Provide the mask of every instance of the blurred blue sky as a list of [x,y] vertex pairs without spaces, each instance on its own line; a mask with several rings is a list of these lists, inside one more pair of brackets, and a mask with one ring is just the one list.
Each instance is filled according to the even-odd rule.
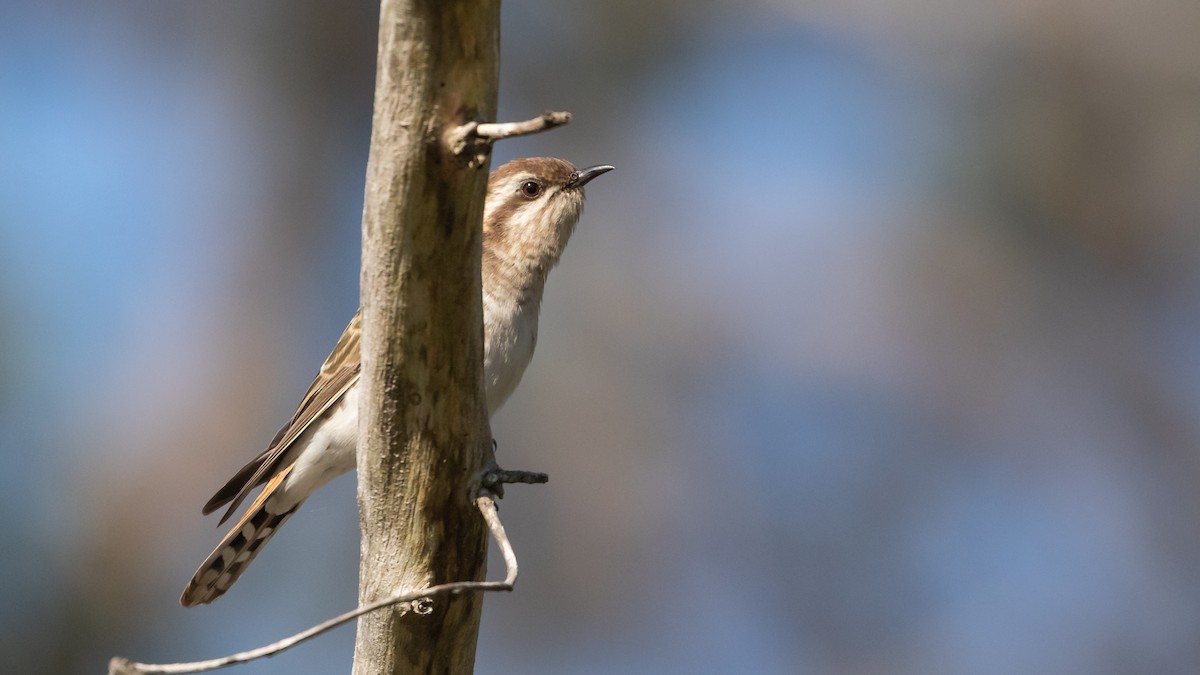
[[[550,485],[510,492],[503,511],[523,566],[518,592],[485,600],[479,673],[1191,673],[1200,657],[1198,490],[1200,186],[1200,6],[1153,0],[1133,12],[1116,1],[1021,3],[618,2],[597,5],[510,1],[503,6],[501,118],[525,118],[545,108],[572,110],[576,120],[563,130],[501,144],[494,159],[543,154],[619,167],[591,186],[585,217],[548,289],[537,356],[519,391],[493,422],[503,464],[550,472]],[[219,536],[198,506],[269,438],[303,391],[357,303],[359,216],[369,130],[376,6],[306,2],[0,3],[0,429],[7,469],[0,473],[0,531],[10,543],[0,560],[0,657],[17,672],[94,673],[115,653],[151,662],[207,658],[265,643],[347,609],[355,600],[358,536],[352,477],[341,478],[312,499],[230,594],[209,608],[180,609],[177,592]],[[328,673],[348,670],[354,631],[346,629],[240,672]]]

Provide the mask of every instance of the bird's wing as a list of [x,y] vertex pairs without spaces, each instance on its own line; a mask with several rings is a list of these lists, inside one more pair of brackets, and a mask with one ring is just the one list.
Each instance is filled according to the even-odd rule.
[[227,503],[231,504],[219,523],[225,523],[251,490],[270,479],[280,468],[281,460],[292,445],[311,424],[336,403],[359,377],[361,369],[360,334],[361,309],[353,318],[321,368],[319,373],[302,400],[293,418],[281,429],[267,449],[235,474],[203,507],[202,512],[207,515]]

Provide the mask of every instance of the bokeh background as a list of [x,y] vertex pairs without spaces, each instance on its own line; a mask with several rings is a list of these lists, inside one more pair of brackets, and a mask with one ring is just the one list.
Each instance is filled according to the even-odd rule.
[[[550,472],[547,487],[512,489],[502,506],[523,570],[517,593],[486,598],[479,673],[1193,673],[1200,667],[1200,6],[1192,0],[982,0],[504,2],[501,118],[523,119],[551,107],[576,113],[569,128],[501,144],[494,159],[543,154],[619,167],[590,186],[588,211],[547,291],[538,353],[519,391],[493,421],[504,465]],[[358,539],[353,477],[343,477],[311,500],[225,599],[190,611],[175,602],[181,587],[221,534],[198,508],[286,419],[357,304],[361,201],[371,110],[377,4],[306,0],[81,2],[0,0],[0,614],[0,669],[7,673],[98,673],[115,654],[152,662],[208,658],[267,643],[354,605]],[[353,627],[238,672],[315,674],[349,672]]]

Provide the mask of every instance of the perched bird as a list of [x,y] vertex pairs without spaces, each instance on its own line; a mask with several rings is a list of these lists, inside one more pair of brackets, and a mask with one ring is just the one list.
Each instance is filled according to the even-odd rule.
[[[485,345],[484,376],[489,416],[501,406],[517,386],[534,352],[540,306],[548,273],[557,263],[582,212],[585,184],[614,167],[603,165],[578,170],[564,160],[549,158],[523,158],[506,163],[490,174],[483,217],[482,280]],[[208,603],[227,591],[275,532],[314,490],[356,466],[360,361],[360,312],[353,318],[322,367],[291,420],[284,425],[266,450],[237,472],[203,507],[204,515],[230,504],[220,523],[226,522],[254,487],[267,484],[242,517],[199,568],[179,598],[184,607]]]

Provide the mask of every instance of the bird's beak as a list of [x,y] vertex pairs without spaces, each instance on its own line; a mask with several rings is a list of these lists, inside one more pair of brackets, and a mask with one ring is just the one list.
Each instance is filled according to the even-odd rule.
[[569,180],[566,185],[567,188],[580,188],[595,178],[614,169],[612,165],[598,165],[573,172]]

